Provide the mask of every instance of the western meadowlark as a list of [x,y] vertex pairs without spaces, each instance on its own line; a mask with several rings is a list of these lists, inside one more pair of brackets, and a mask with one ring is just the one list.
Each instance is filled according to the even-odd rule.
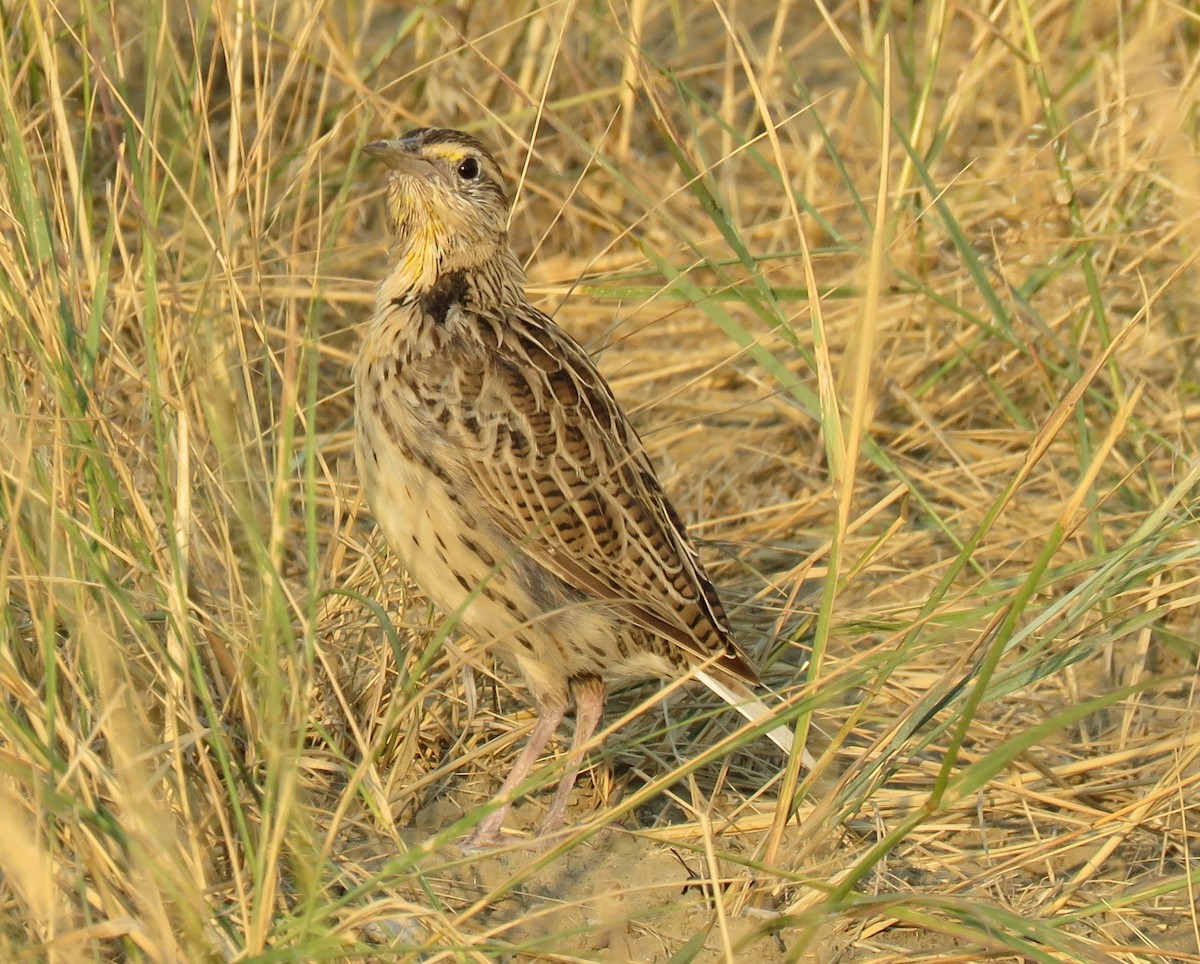
[[[465,845],[477,849],[498,841],[512,794],[528,775],[574,698],[577,726],[543,830],[560,827],[585,748],[601,717],[607,682],[630,678],[695,676],[754,721],[769,711],[748,689],[759,681],[755,668],[735,642],[719,598],[637,435],[585,350],[525,298],[523,272],[507,240],[508,199],[493,156],[472,135],[446,129],[420,129],[363,149],[392,168],[386,195],[387,222],[392,235],[388,274],[379,287],[376,308],[355,367],[356,459],[367,501],[386,539],[431,601],[520,672],[539,715],[527,744],[499,791],[500,804],[479,823]],[[787,752],[792,748],[792,731],[780,726],[768,735]]]

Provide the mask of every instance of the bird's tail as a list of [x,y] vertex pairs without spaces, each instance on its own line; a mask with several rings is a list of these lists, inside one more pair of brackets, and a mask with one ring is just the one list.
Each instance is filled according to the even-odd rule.
[[[708,671],[702,670],[696,673],[698,679],[724,700],[752,722],[759,722],[771,712],[767,705],[743,682],[730,680],[719,680]],[[788,755],[792,752],[795,740],[793,731],[788,725],[781,725],[765,733],[766,736]],[[816,762],[806,748],[802,748],[802,761],[805,768],[812,769]]]

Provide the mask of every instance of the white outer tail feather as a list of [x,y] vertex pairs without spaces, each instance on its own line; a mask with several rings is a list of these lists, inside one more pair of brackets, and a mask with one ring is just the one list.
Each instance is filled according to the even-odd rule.
[[[744,684],[728,684],[717,679],[708,672],[701,670],[696,673],[697,678],[710,689],[752,722],[759,722],[772,711]],[[764,734],[785,753],[791,754],[794,744],[794,732],[786,725],[782,725]],[[802,763],[808,769],[812,769],[816,762],[806,748],[802,748]]]

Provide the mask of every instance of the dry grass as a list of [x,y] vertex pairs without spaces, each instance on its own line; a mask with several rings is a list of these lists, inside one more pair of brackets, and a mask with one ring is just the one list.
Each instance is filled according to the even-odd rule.
[[[0,957],[6,960],[324,960],[419,953],[422,959],[1200,960],[1200,761],[1197,297],[1200,196],[1196,143],[1200,23],[1184,3],[968,2],[957,4],[526,4],[332,4],[128,6],[17,0],[0,49],[0,687]],[[518,696],[396,573],[359,502],[349,451],[349,364],[382,267],[381,174],[358,153],[365,140],[425,122],[472,128],[496,146],[520,187],[511,228],[539,301],[593,348],[637,422],[791,718],[810,730],[819,770],[800,774],[696,692],[667,699],[652,685],[614,694],[604,748],[578,794],[577,829],[552,850],[462,863],[453,844],[510,762],[530,719]],[[545,797],[534,793],[515,817],[534,824]]]

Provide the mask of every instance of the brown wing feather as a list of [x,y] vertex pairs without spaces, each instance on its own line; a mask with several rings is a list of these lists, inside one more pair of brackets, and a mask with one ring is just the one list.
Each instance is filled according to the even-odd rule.
[[528,307],[524,317],[487,318],[471,312],[455,312],[479,340],[459,341],[450,351],[421,360],[421,379],[431,391],[452,393],[455,404],[444,405],[441,430],[462,454],[460,466],[486,503],[494,521],[545,568],[586,595],[616,605],[632,622],[673,642],[697,660],[718,656],[718,666],[751,683],[758,675],[732,639],[724,609],[682,523],[663,492],[643,445],[585,351],[548,318]]

